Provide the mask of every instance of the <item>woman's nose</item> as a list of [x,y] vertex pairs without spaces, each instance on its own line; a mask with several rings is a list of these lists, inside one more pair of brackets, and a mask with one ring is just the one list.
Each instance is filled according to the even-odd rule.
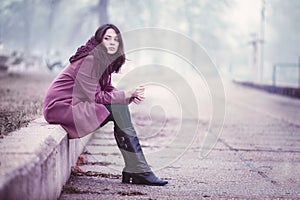
[[117,43],[113,40],[111,40],[110,43],[110,45],[115,45]]

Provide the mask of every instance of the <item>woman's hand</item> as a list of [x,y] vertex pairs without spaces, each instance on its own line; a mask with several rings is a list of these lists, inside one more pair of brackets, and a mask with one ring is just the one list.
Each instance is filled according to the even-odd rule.
[[142,102],[145,98],[145,90],[144,86],[138,86],[138,87],[132,90],[126,91],[125,94],[125,98],[127,99],[131,99],[134,103],[138,104]]

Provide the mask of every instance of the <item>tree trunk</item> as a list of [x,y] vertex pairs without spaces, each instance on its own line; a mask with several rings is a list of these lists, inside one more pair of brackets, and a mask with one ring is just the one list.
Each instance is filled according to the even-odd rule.
[[48,21],[48,26],[49,24],[48,29],[49,27],[48,36],[47,47],[46,51],[48,51],[45,53],[49,54],[51,50],[52,46],[52,42],[53,26],[55,15],[59,1],[60,0],[51,0],[50,3],[50,9]]
[[33,6],[33,1],[31,0],[25,0],[23,1],[24,5],[23,15],[24,23],[24,30],[23,34],[24,34],[23,38],[24,42],[24,53],[26,54],[30,54],[31,48],[31,30],[32,22]]
[[99,24],[102,25],[108,23],[109,19],[108,18],[107,5],[108,7],[108,0],[99,0],[98,5],[98,9],[97,9],[99,12]]

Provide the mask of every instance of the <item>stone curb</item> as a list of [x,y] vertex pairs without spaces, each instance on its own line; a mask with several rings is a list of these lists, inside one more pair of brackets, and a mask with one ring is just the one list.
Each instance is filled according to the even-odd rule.
[[0,140],[0,199],[7,199],[11,200],[15,199],[32,200],[50,199],[48,200],[56,199],[59,197],[62,188],[70,176],[71,167],[75,165],[78,157],[82,152],[87,143],[92,136],[92,134],[80,139],[75,139],[69,140],[65,131],[61,126],[48,124],[43,118],[39,118],[30,123],[28,127],[23,128],[8,136]]
[[259,84],[250,82],[234,81],[234,83],[249,87],[266,91],[270,93],[274,93],[277,94],[291,97],[300,99],[300,87],[298,88],[288,87],[284,87],[269,85]]

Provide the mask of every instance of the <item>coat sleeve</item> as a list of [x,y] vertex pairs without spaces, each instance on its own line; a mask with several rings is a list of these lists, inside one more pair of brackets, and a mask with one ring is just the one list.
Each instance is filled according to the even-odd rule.
[[125,92],[121,90],[119,90],[112,86],[110,77],[108,83],[108,84],[105,88],[101,88],[100,84],[98,84],[97,88],[96,97],[96,101],[97,103],[106,104],[128,104],[131,102],[125,98]]
[[98,84],[97,88],[96,97],[96,103],[105,104],[128,104],[129,102],[125,97],[125,93],[124,91],[120,91],[116,89],[114,89],[111,91],[107,91],[102,89],[100,85]]
[[73,91],[73,105],[84,101],[95,102],[95,94],[97,86],[98,81],[93,69],[93,66],[94,60],[92,56],[88,56],[84,58],[84,59],[79,65],[78,71],[75,80]]

